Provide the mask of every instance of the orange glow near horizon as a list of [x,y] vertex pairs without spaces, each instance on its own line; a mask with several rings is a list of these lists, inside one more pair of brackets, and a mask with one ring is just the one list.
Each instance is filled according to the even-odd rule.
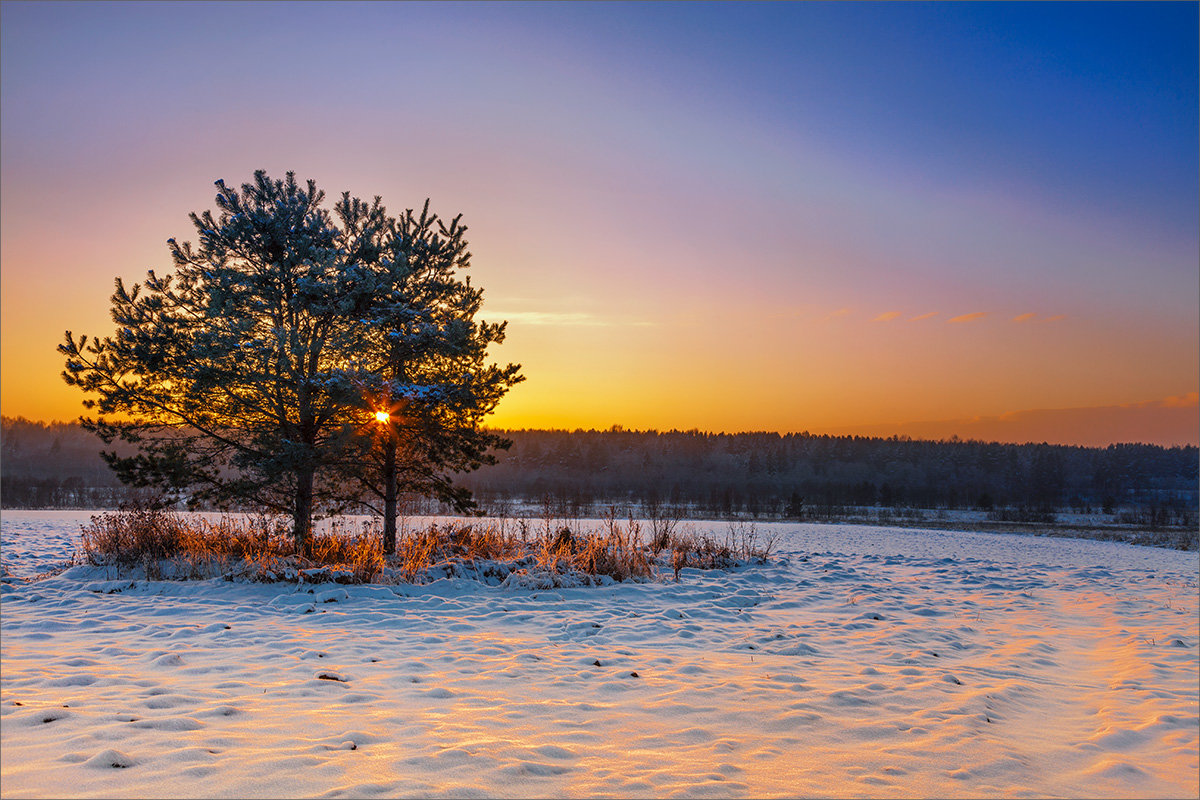
[[[945,314],[940,321],[902,312],[850,309],[833,317],[824,308],[768,313],[747,309],[652,315],[588,313],[525,316],[508,301],[480,314],[486,320],[510,319],[506,343],[492,350],[494,361],[521,363],[527,380],[514,388],[484,424],[494,428],[607,429],[616,423],[630,429],[800,432],[941,438],[950,437],[1097,445],[1121,441],[1143,441],[1167,445],[1198,444],[1197,394],[1172,379],[1168,331],[1142,330],[1139,335],[1163,339],[1147,359],[1136,346],[1100,326],[1077,320],[1054,322],[1007,310],[951,325],[959,315]],[[72,420],[84,412],[81,393],[61,381],[53,314],[30,314],[9,304],[29,288],[20,286],[4,272],[2,412],[43,421]],[[76,301],[78,318],[94,322],[75,326],[76,333],[107,334],[112,326],[95,320],[108,296]],[[1112,379],[1104,363],[1132,365],[1137,360],[1144,374],[1158,373],[1134,392]],[[43,347],[21,346],[38,334]],[[374,420],[386,424],[391,415],[380,410]],[[729,330],[739,330],[741,340],[728,337]]]
[[[1186,148],[1128,148],[1124,120],[1106,105],[1085,139],[1115,148],[1067,164],[1082,137],[1044,130],[987,141],[994,129],[967,113],[956,136],[981,137],[962,150],[887,133],[921,109],[881,110],[864,100],[862,125],[846,127],[844,91],[795,103],[722,76],[741,67],[770,84],[784,75],[756,55],[742,63],[714,61],[689,24],[667,28],[703,59],[677,63],[669,48],[589,49],[600,28],[507,27],[510,38],[433,20],[508,11],[494,8],[389,4],[344,10],[317,4],[273,6],[318,40],[331,28],[345,33],[319,51],[355,59],[362,36],[384,35],[375,76],[350,92],[317,66],[302,81],[270,59],[228,81],[213,81],[203,105],[176,91],[210,66],[202,46],[164,57],[160,37],[129,21],[140,12],[118,5],[5,4],[0,257],[0,412],[42,421],[74,419],[84,412],[81,393],[60,379],[62,333],[110,335],[109,300],[117,275],[128,284],[171,271],[166,238],[196,241],[187,213],[213,209],[216,178],[238,185],[258,170],[316,180],[330,206],[341,193],[382,200],[392,215],[422,205],[469,226],[472,284],[486,290],[480,320],[509,322],[506,341],[491,351],[494,361],[520,363],[524,377],[484,423],[492,427],[689,429],[944,435],[974,431],[1017,440],[1198,442],[1196,406],[1165,402],[1200,390],[1200,273],[1192,188],[1195,134],[1166,89],[1143,97]],[[1083,98],[1108,97],[1105,74],[1084,71],[1027,83],[1028,92],[1011,92],[1011,119],[1046,119],[1037,94],[1089,74],[1097,83]],[[610,14],[825,14],[802,3],[751,10],[633,5],[606,7]],[[890,60],[888,70],[829,69],[828,76],[940,82],[944,69],[906,79]],[[259,20],[221,28],[252,51],[276,29]],[[535,6],[520,12],[552,19],[599,12]],[[335,113],[311,114],[313,94],[336,99]],[[258,11],[236,5],[203,14],[204,21]],[[185,4],[162,8],[161,18],[201,16]],[[354,21],[376,13],[399,26],[375,29]],[[1119,177],[1130,182],[1127,192],[1096,190]],[[398,78],[431,75],[418,93]],[[1109,166],[1118,153],[1135,160],[1119,170]],[[774,53],[786,62],[801,51],[789,46]],[[872,16],[853,4],[832,11]],[[222,120],[242,119],[231,137]],[[681,83],[645,80],[672,73]],[[902,4],[890,13],[926,13]],[[88,61],[78,48],[100,48]]]

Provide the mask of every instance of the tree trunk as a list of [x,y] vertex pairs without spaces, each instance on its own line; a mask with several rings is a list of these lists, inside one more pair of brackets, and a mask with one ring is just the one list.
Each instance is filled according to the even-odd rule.
[[310,538],[312,522],[314,473],[311,467],[298,470],[295,496],[293,533],[296,552],[303,556],[308,556],[310,549]]
[[385,554],[393,554],[396,548],[397,526],[397,484],[396,473],[397,437],[393,426],[389,424],[389,431],[384,446],[383,480],[384,486],[384,515],[383,548]]

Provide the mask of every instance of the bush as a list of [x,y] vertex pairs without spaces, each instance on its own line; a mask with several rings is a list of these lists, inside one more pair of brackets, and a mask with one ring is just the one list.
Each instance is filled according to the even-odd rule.
[[576,582],[647,580],[669,566],[678,574],[684,566],[706,569],[728,568],[750,560],[766,560],[774,543],[773,537],[761,538],[753,524],[732,523],[723,542],[688,530],[681,533],[654,531],[653,542],[643,543],[638,521],[620,522],[611,514],[600,531],[577,531],[566,525],[532,530],[527,520],[455,524],[400,531],[394,556],[384,554],[378,525],[364,525],[361,533],[348,533],[335,526],[332,532],[313,535],[307,557],[296,553],[288,519],[263,515],[242,518],[222,517],[215,521],[162,510],[139,509],[95,516],[83,531],[80,555],[89,564],[127,570],[142,569],[147,579],[205,579],[219,576],[260,581],[296,580],[368,583],[372,581],[422,583],[441,577],[471,575],[497,583],[514,574],[547,576],[554,585]]
[[675,580],[679,580],[680,570],[686,567],[705,569],[716,569],[727,568],[748,561],[766,562],[776,542],[775,535],[761,537],[755,524],[739,521],[730,523],[724,541],[720,542],[707,535],[698,535],[689,530],[680,536],[672,536],[670,542],[672,554],[671,563]]

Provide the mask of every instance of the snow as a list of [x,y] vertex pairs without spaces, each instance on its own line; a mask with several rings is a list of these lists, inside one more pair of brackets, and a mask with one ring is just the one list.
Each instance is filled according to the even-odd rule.
[[1009,535],[807,524],[759,525],[760,532],[779,533],[778,556],[769,565],[710,572],[684,568],[680,580],[566,589],[446,578],[423,586],[360,586],[144,581],[80,567],[28,581],[68,557],[84,512],[5,512],[0,523],[0,554],[8,575],[0,589],[0,781],[4,796],[214,797],[533,796],[1187,797],[1197,793],[1199,621],[1198,554],[1104,542]]

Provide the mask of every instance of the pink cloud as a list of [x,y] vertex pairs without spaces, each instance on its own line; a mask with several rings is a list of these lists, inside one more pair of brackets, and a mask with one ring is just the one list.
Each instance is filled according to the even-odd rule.
[[948,320],[951,323],[972,322],[983,318],[987,316],[989,312],[974,312],[955,317]]

